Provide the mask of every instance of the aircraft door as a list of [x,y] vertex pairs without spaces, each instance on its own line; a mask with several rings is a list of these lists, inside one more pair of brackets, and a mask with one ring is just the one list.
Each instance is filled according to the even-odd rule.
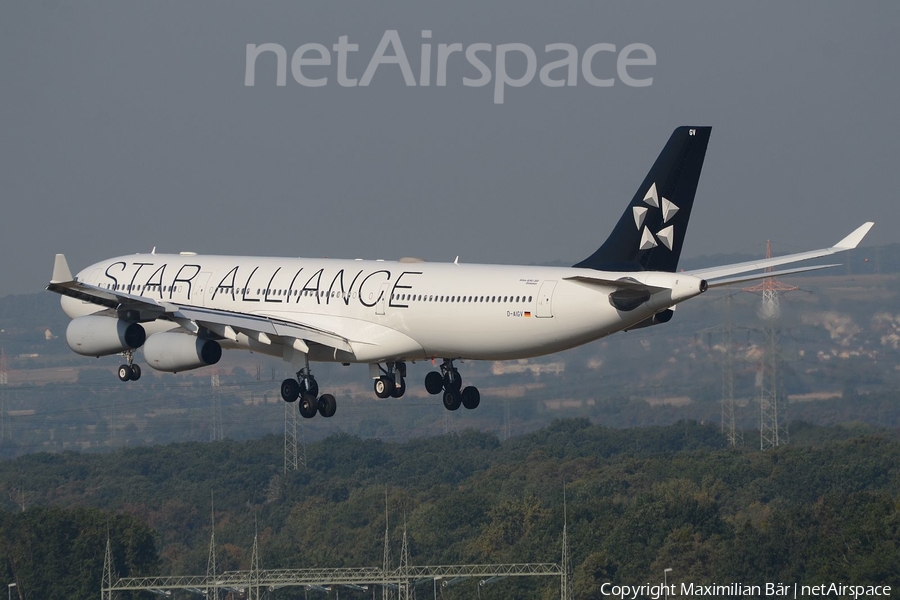
[[552,308],[552,296],[557,282],[556,280],[542,281],[542,283],[537,298],[537,303],[535,316],[538,318],[549,318],[553,317]]
[[385,315],[385,307],[388,297],[390,293],[390,289],[391,283],[386,281],[382,286],[376,304],[376,315]]
[[210,299],[212,295],[212,290],[208,289],[211,272],[201,272],[198,277],[198,286],[195,291],[197,295],[196,297],[199,301],[199,305],[206,306],[208,299]]

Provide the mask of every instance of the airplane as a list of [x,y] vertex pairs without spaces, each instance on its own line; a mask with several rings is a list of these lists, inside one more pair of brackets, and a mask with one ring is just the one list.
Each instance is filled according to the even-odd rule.
[[135,254],[102,260],[72,276],[64,255],[57,253],[48,290],[62,295],[61,306],[71,320],[66,333],[68,347],[84,356],[124,355],[118,374],[122,382],[141,379],[141,367],[133,360],[140,347],[147,364],[156,370],[175,373],[218,363],[224,349],[243,349],[278,357],[291,364],[296,376],[283,380],[280,396],[287,402],[299,401],[299,412],[305,418],[334,416],[337,404],[334,395],[320,393],[310,362],[367,363],[377,398],[402,397],[406,391],[407,363],[440,361],[438,369],[426,373],[425,390],[442,398],[445,409],[477,408],[481,393],[472,384],[465,387],[455,361],[524,359],[548,354],[585,344],[615,333],[670,322],[676,305],[718,286],[836,266],[819,264],[772,272],[775,267],[855,249],[874,223],[868,221],[833,246],[823,249],[716,267],[676,271],[712,127],[677,127],[608,237],[594,253],[571,267],[433,263],[412,259],[381,261],[198,255],[192,252]]

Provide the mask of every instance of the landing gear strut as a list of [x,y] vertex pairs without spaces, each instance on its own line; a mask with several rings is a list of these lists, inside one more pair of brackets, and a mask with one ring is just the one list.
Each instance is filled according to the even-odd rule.
[[141,369],[139,365],[134,363],[134,350],[130,349],[122,353],[126,360],[127,364],[121,365],[118,369],[118,377],[122,382],[126,382],[130,380],[135,381],[139,380],[141,376]]
[[317,412],[324,417],[332,417],[336,411],[336,401],[333,395],[329,394],[319,395],[319,387],[309,368],[308,360],[304,360],[305,366],[298,371],[296,379],[285,379],[281,385],[281,395],[283,400],[287,402],[294,402],[300,400],[298,407],[300,414],[305,418],[313,418]]
[[374,380],[374,389],[376,396],[380,399],[385,399],[389,397],[398,398],[402,397],[405,393],[406,389],[405,376],[406,378],[406,364],[402,362],[387,362],[383,368],[380,364],[371,365],[370,369],[374,371],[373,367],[377,369],[376,373],[381,373]]
[[440,372],[436,371],[429,372],[425,379],[426,390],[433,395],[443,392],[443,404],[448,410],[455,411],[462,405],[467,409],[475,409],[480,403],[480,393],[476,387],[470,385],[462,390],[462,379],[458,371],[453,365],[452,359],[444,359],[440,367]]

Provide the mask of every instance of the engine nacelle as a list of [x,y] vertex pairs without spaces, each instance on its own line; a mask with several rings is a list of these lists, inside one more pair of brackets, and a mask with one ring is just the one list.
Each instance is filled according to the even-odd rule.
[[175,332],[160,332],[152,335],[147,339],[143,349],[145,359],[150,367],[160,371],[171,372],[178,372],[215,364],[219,361],[222,355],[222,348],[218,342],[211,340],[205,340],[190,334]]
[[670,309],[666,309],[626,329],[626,331],[629,331],[654,325],[666,323],[670,321],[674,315],[674,310]]
[[99,357],[118,353],[138,348],[144,344],[146,339],[146,333],[143,327],[137,323],[131,323],[113,317],[89,315],[75,318],[69,324],[66,331],[66,341],[71,350],[81,355]]

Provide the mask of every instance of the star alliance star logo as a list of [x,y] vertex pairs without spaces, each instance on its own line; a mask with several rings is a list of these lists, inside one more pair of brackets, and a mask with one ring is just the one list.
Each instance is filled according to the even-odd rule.
[[[658,246],[657,240],[671,251],[674,243],[674,227],[670,225],[660,230],[655,235],[643,224],[650,209],[644,206],[636,206],[632,208],[637,229],[642,231],[639,250],[647,250]],[[679,207],[664,197],[660,198],[654,181],[643,200],[647,205],[661,210],[664,224],[668,223],[673,216],[678,212]]]

